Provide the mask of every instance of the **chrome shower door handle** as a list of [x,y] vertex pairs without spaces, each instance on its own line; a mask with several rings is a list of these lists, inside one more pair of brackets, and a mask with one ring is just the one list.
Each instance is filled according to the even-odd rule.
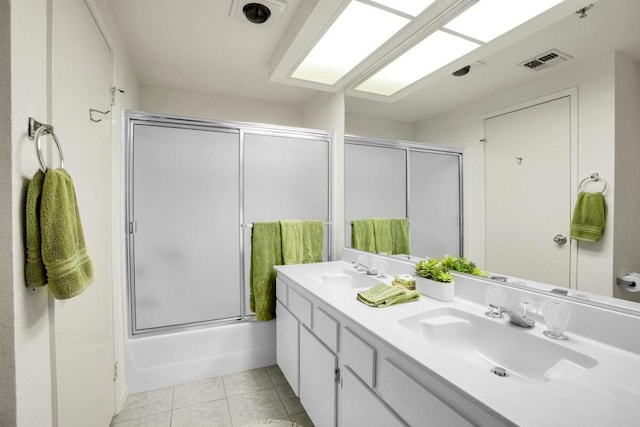
[[567,238],[565,235],[561,234],[558,234],[553,237],[553,241],[559,245],[560,246],[561,246],[567,243]]

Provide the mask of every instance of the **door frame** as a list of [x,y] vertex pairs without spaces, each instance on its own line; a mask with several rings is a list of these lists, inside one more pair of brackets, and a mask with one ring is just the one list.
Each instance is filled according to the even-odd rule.
[[[479,121],[479,141],[482,145],[486,139],[485,124],[486,120],[566,97],[569,97],[570,109],[570,190],[571,197],[570,205],[574,206],[577,200],[578,184],[578,86],[568,88],[531,99],[481,114]],[[485,164],[486,160],[484,146],[482,150],[482,161],[479,167],[481,173],[480,188],[480,211],[482,227],[479,234],[482,251],[478,261],[481,265],[485,265],[486,221],[486,173]],[[577,273],[578,245],[576,240],[569,238],[570,250],[570,272],[569,289],[577,289]]]

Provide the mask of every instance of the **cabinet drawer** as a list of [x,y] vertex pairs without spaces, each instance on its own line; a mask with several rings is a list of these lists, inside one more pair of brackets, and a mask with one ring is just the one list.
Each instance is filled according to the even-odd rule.
[[424,425],[425,420],[429,420],[430,425],[438,426],[469,427],[473,425],[420,384],[415,381],[392,362],[386,358],[381,361],[379,368],[378,383],[377,390],[386,403],[396,412],[411,426],[419,426]]
[[287,306],[288,304],[288,285],[281,280],[280,279],[276,279],[276,296],[277,298],[283,305]]
[[287,306],[296,317],[305,325],[311,329],[312,303],[306,299],[293,289],[289,289],[288,298],[288,302]]
[[349,329],[345,327],[342,336],[341,348],[340,353],[343,364],[349,366],[354,373],[366,384],[371,388],[375,388],[375,372],[376,350]]
[[313,317],[313,331],[318,338],[330,349],[336,354],[338,351],[338,345],[339,323],[325,312],[321,307],[315,307]]

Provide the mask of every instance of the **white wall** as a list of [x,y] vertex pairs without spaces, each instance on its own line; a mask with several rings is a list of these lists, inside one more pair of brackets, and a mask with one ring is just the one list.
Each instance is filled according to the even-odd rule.
[[[2,247],[8,248],[0,261],[0,325],[0,426],[47,426],[55,424],[52,363],[51,322],[50,298],[47,287],[34,291],[27,289],[23,278],[24,264],[24,200],[27,184],[39,166],[33,144],[26,136],[27,120],[29,116],[46,123],[50,122],[49,99],[50,93],[48,24],[50,11],[46,0],[0,0],[0,118],[2,137],[11,142],[0,146],[0,235],[3,241]],[[100,20],[114,53],[114,74],[117,81],[127,82],[128,97],[120,100],[119,106],[137,108],[137,82],[128,62],[121,41],[115,41],[107,20]],[[115,124],[118,136],[120,124]]]
[[254,123],[260,123],[298,127],[302,126],[302,111],[299,105],[270,102],[221,95],[207,94],[166,88],[152,87],[143,85],[140,89],[140,110],[147,112],[228,121],[238,121]]
[[[615,71],[615,187],[616,204],[614,223],[614,261],[613,274],[618,277],[630,271],[640,272],[640,224],[639,220],[640,206],[640,195],[638,188],[640,179],[640,64],[620,54],[616,54]],[[640,293],[634,293],[624,292],[614,285],[613,296],[640,302]]]
[[[13,247],[12,210],[12,163],[11,159],[12,145],[3,141],[11,141],[11,65],[10,47],[11,37],[9,0],[0,0],[0,142],[0,176],[0,247],[9,248]],[[13,303],[13,258],[10,250],[4,250],[0,259],[0,327],[0,425],[8,425],[15,422],[16,412],[14,393],[16,382],[14,365],[15,361],[15,346],[13,330],[14,320]]]
[[372,137],[385,139],[407,141],[415,141],[416,137],[416,123],[403,122],[387,119],[378,118],[357,114],[347,113],[345,117],[345,134],[350,135]]
[[333,213],[332,224],[333,240],[332,259],[340,259],[344,245],[344,224],[345,220],[344,209],[344,146],[345,124],[345,103],[343,91],[335,94],[325,93],[319,93],[313,96],[302,108],[302,127],[324,130],[333,136],[332,157],[332,177],[333,194],[332,203]]
[[[34,292],[26,288],[24,277],[24,237],[23,233],[24,203],[27,182],[39,167],[32,142],[28,140],[26,134],[28,116],[44,122],[48,121],[48,61],[47,42],[48,2],[44,0],[14,0],[9,2],[10,10],[9,14],[11,39],[11,136],[7,145],[11,148],[11,157],[2,156],[3,182],[3,191],[8,193],[6,185],[11,185],[10,210],[2,220],[3,226],[11,225],[11,241],[5,248],[3,263],[12,259],[12,267],[3,269],[3,285],[5,297],[0,299],[0,312],[12,315],[10,321],[1,325],[0,334],[13,342],[8,354],[13,353],[13,363],[2,363],[0,376],[14,383],[12,388],[3,391],[3,411],[9,405],[7,413],[2,413],[0,424],[8,426],[46,426],[52,423],[50,320],[48,289],[41,289]],[[11,171],[10,181],[4,181],[7,171]],[[3,21],[8,17],[3,13]]]
[[578,247],[578,289],[606,295],[611,295],[611,288],[613,247],[614,185],[614,74],[615,57],[613,53],[603,57],[557,70],[550,74],[543,71],[538,79],[532,82],[486,98],[418,124],[416,130],[417,140],[431,143],[465,147],[465,193],[464,197],[465,215],[465,254],[472,259],[483,259],[483,204],[481,189],[483,170],[483,157],[481,143],[481,115],[548,94],[573,87],[578,87],[578,169],[574,179],[579,180],[596,171],[611,184],[606,198],[609,210],[605,234],[599,243]]

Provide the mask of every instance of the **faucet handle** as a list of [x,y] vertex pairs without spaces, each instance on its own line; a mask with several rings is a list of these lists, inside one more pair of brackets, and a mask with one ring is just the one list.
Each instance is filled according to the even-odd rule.
[[503,307],[489,303],[488,305],[489,307],[489,311],[485,312],[485,315],[489,317],[496,318],[503,318],[503,312],[504,314],[505,310]]
[[523,318],[527,318],[528,312],[528,310],[531,304],[529,301],[522,301],[521,300],[520,305],[523,309]]

